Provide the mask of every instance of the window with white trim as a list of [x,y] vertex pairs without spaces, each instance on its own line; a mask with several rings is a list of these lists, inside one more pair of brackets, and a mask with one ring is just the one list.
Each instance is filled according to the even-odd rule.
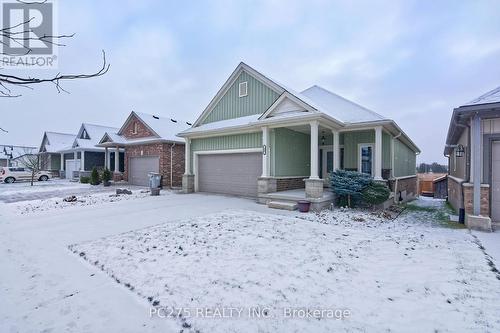
[[246,81],[244,82],[239,83],[239,97],[244,97],[248,95],[248,84]]

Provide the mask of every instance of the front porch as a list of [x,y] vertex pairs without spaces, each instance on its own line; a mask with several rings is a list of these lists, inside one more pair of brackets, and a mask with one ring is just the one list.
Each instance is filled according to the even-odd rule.
[[268,204],[275,201],[294,202],[301,200],[307,200],[311,202],[311,209],[318,210],[329,207],[335,196],[327,189],[330,187],[329,176],[333,170],[342,169],[361,172],[369,174],[376,180],[383,181],[388,179],[392,176],[393,164],[392,135],[381,126],[383,125],[346,130],[327,122],[321,122],[316,120],[305,123],[291,124],[284,126],[267,126],[262,128],[263,157],[262,162],[262,175],[258,180],[258,202]]

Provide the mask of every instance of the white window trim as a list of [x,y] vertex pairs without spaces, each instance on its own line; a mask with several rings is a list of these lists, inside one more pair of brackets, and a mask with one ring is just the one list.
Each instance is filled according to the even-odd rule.
[[227,154],[234,154],[257,153],[263,153],[263,148],[262,147],[258,148],[254,148],[236,149],[220,150],[198,151],[193,152],[193,168],[195,193],[199,191],[198,166],[198,159],[199,155],[204,155]]
[[[238,90],[239,94],[239,97],[244,97],[248,96],[248,82],[246,81],[242,82],[240,82],[238,87],[239,91]],[[242,86],[245,86],[245,94],[243,94],[241,93],[242,89]]]
[[362,169],[361,165],[362,163],[361,148],[364,147],[371,147],[372,149],[372,174],[370,174],[371,177],[375,176],[373,175],[375,168],[375,162],[374,164],[375,156],[375,148],[373,143],[359,143],[358,146],[358,156],[357,154],[358,160],[358,172],[362,173]]

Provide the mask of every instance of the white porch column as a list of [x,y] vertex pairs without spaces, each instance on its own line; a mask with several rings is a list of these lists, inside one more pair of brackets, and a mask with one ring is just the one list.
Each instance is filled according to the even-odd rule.
[[119,149],[118,145],[115,149],[115,159],[114,163],[115,161],[114,172],[116,173],[120,172],[119,169]]
[[80,165],[80,171],[84,171],[85,170],[84,165],[85,167],[85,151],[82,150],[81,152]]
[[262,143],[263,147],[262,164],[262,177],[269,177],[270,175],[270,155],[269,134],[269,128],[267,127],[262,127]]
[[375,150],[374,154],[375,158],[374,163],[375,167],[374,174],[374,179],[377,180],[382,180],[382,128],[381,126],[377,126],[376,128],[375,126]]
[[60,153],[60,171],[64,171],[64,153]]
[[310,138],[310,179],[319,179],[318,173],[319,151],[318,141],[319,123],[318,121],[312,121],[310,124],[311,129]]
[[481,118],[477,115],[475,115],[472,120],[471,128],[472,150],[471,148],[472,156],[472,164],[471,168],[473,185],[473,215],[477,216],[480,215],[480,203],[481,181],[482,160],[481,157]]
[[333,138],[333,171],[340,169],[340,145],[339,138],[340,136],[338,131],[336,130],[332,130]]
[[190,147],[191,141],[189,138],[185,138],[185,175],[190,175],[191,173],[191,149]]
[[105,168],[109,170],[110,168],[110,163],[109,152],[108,147],[105,147]]

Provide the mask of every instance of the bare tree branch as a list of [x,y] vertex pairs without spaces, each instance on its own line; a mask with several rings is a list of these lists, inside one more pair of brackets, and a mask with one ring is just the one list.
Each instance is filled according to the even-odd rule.
[[[9,74],[1,72],[5,68],[0,67],[0,91],[0,97],[19,97],[22,95],[12,92],[10,86],[15,86],[33,89],[33,85],[48,83],[53,83],[58,93],[65,92],[70,93],[61,86],[62,81],[86,79],[102,76],[108,72],[110,65],[107,61],[105,51],[102,49],[102,65],[97,71],[87,74],[63,74],[59,73],[53,76],[45,77],[34,77]],[[29,19],[9,27],[4,27],[0,29],[0,45],[7,47],[12,43],[19,45],[18,49],[26,50],[24,54],[11,54],[1,50],[0,55],[15,56],[26,56],[34,51],[23,42],[38,41],[59,47],[67,45],[59,41],[69,38],[73,38],[75,34],[48,35],[38,36],[34,34],[32,29],[24,28],[20,31],[15,30],[21,27],[29,27],[30,22],[35,19],[33,17]],[[34,1],[17,0],[17,2],[28,5],[33,4],[44,4],[48,0]],[[11,63],[8,58],[0,59],[0,65],[7,65]]]

